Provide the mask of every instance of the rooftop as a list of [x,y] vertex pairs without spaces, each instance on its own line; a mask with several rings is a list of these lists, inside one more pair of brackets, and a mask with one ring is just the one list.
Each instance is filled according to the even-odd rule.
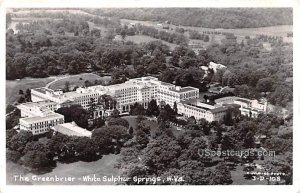
[[42,100],[44,101],[33,102],[29,102],[20,104],[19,107],[29,107],[27,108],[41,107],[49,105],[56,105],[56,103],[49,100]]
[[56,113],[52,112],[54,113],[52,113],[48,115],[43,117],[39,116],[31,117],[24,118],[20,118],[20,121],[27,122],[29,124],[37,123],[50,120],[53,119],[59,119],[64,118],[64,116],[60,114]]
[[187,86],[189,87],[181,87],[177,90],[176,88],[172,88],[169,90],[180,93],[183,92],[194,91],[199,89],[193,87]]
[[53,90],[51,89],[49,89],[45,87],[40,87],[42,88],[35,88],[31,89],[41,93],[46,94],[46,91],[53,92]]
[[249,99],[239,98],[235,100],[238,101],[246,103],[251,103],[251,101]]
[[70,136],[91,137],[92,133],[92,132],[82,128],[78,126],[73,122],[71,123],[66,123],[54,126],[50,129],[54,129],[53,130],[63,134],[66,135]]

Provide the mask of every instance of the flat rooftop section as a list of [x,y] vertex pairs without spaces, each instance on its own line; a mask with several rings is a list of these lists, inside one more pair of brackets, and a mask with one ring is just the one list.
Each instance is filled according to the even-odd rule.
[[160,81],[161,85],[168,86],[176,86],[174,85],[173,84]]
[[200,100],[198,99],[186,99],[188,100],[184,100],[180,101],[180,103],[185,104],[198,104],[196,103]]
[[44,87],[40,87],[42,88],[36,88],[30,89],[44,94],[46,94],[46,91],[53,92],[54,90]]
[[22,107],[29,107],[27,108],[41,107],[49,105],[54,105],[58,104],[54,102],[49,100],[43,100],[45,101],[31,102],[23,103],[17,106]]
[[99,94],[96,92],[92,92],[88,91],[88,92],[81,93],[74,91],[70,91],[72,92],[67,92],[62,94],[61,97],[69,98],[69,99],[71,98],[80,97],[92,94]]
[[121,84],[116,84],[107,86],[107,87],[109,90],[114,89],[112,90],[119,89],[124,89],[134,87],[138,85],[131,82],[126,82]]
[[248,104],[252,102],[248,99],[240,98],[239,98],[237,99],[236,100],[236,101],[245,102],[243,103],[248,103]]
[[151,76],[145,76],[147,77],[143,77],[131,79],[130,80],[146,81],[155,80],[157,80],[159,79]]
[[78,126],[74,123],[65,123],[63,124],[57,125],[52,127],[53,130],[65,135],[72,136],[87,137],[91,137],[92,133],[92,132],[82,128]]
[[181,88],[177,90],[176,88],[172,88],[169,90],[174,91],[179,93],[193,91],[197,91],[198,89],[193,87],[187,86],[189,87],[179,87]]
[[21,117],[20,121],[24,121],[29,123],[30,124],[38,123],[41,122],[50,120],[55,119],[59,119],[64,118],[64,116],[60,114],[56,113],[53,112],[53,113],[43,117],[39,116],[32,117],[22,118]]

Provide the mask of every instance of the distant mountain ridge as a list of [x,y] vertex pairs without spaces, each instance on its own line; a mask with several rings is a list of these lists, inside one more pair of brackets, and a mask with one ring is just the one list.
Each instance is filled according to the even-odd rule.
[[168,21],[176,25],[193,26],[197,27],[216,28],[222,28],[226,29],[233,28],[251,28],[272,26],[279,25],[293,25],[293,8],[106,8],[104,9],[83,9],[87,12],[103,16],[116,17],[126,19],[149,21],[158,21],[163,22]]

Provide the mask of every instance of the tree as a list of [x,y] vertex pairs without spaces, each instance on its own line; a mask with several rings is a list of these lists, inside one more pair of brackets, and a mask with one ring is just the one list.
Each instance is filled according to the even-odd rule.
[[138,103],[133,104],[135,105],[131,105],[130,110],[130,114],[133,115],[143,115],[145,114],[145,110],[143,106],[144,105],[142,105]]
[[129,134],[132,136],[134,131],[132,126],[130,126],[129,130]]
[[187,119],[187,124],[196,124],[196,120],[194,116],[192,116]]
[[205,35],[203,41],[205,42],[209,42],[209,36],[207,35]]
[[250,131],[246,134],[243,145],[245,148],[254,148],[255,146],[255,141],[253,132]]
[[93,84],[88,80],[87,79],[84,83],[84,86],[87,87],[93,86]]
[[27,102],[31,102],[31,90],[30,89],[26,89],[25,98],[25,99]]
[[234,150],[235,149],[235,145],[236,145],[234,140],[230,135],[226,134],[223,136],[223,138],[221,142],[221,147],[222,151],[230,150]]
[[176,116],[178,113],[177,105],[176,101],[174,101],[173,110]]
[[229,109],[229,107],[226,111],[225,115],[224,116],[224,124],[228,126],[231,126],[233,123],[233,114],[232,109]]
[[64,107],[57,109],[57,113],[64,115],[65,121],[66,122],[70,122],[74,121],[79,127],[88,128],[88,126],[89,112],[81,107],[80,105],[72,105],[69,107]]
[[234,92],[237,96],[248,98],[251,98],[251,91],[248,85],[244,84],[242,85],[236,85]]
[[66,81],[63,89],[64,92],[70,92],[70,85],[69,81]]
[[202,128],[203,132],[205,135],[209,135],[211,130],[211,126],[207,120],[202,118],[201,120],[200,118],[200,127]]
[[45,143],[45,144],[38,141],[31,141],[33,142],[28,142],[26,145],[25,150],[24,148],[23,154],[25,154],[30,151],[38,151],[46,153],[47,158],[50,160],[52,160],[54,156],[54,153],[50,151],[49,143]]
[[100,117],[95,119],[94,119],[93,123],[92,128],[99,128],[105,125],[105,121]]
[[25,98],[22,96],[18,99],[18,103],[22,103],[26,102]]
[[118,109],[114,109],[111,114],[112,119],[113,118],[116,118],[120,116],[120,113]]
[[112,125],[110,126],[106,126],[93,130],[92,135],[92,139],[94,139],[101,150],[102,147],[102,151],[107,153],[116,151],[118,152],[125,142],[129,140],[131,137],[128,133],[128,132],[127,128],[119,125]]
[[9,150],[9,148],[6,152],[6,159],[11,161],[15,163],[17,163],[22,156],[20,152],[12,150]]
[[93,28],[91,31],[91,35],[96,37],[99,38],[101,37],[101,31],[98,29]]
[[159,174],[163,171],[167,170],[168,168],[172,168],[176,166],[176,161],[179,156],[180,156],[181,152],[181,148],[177,142],[171,138],[165,135],[163,135],[155,139],[152,139],[144,150],[144,158],[143,163],[147,166],[149,171],[155,171],[155,173]]
[[224,72],[222,79],[222,85],[225,86],[235,86],[238,80],[236,75],[228,70]]
[[146,111],[146,112],[148,116],[155,115],[153,116],[158,116],[159,112],[159,108],[155,99],[152,99],[149,103],[148,107]]
[[115,125],[119,125],[127,128],[129,127],[129,123],[126,119],[118,117],[114,118],[110,118],[108,121],[107,125],[110,126]]
[[92,119],[94,119],[94,112],[96,109],[96,103],[94,98],[90,98],[90,101],[88,107],[89,117]]
[[21,113],[19,109],[15,108],[15,110],[11,111],[13,113],[7,116],[6,117],[6,130],[10,130],[19,123],[19,118],[21,118]]
[[142,127],[138,127],[135,132],[134,139],[134,140],[136,143],[135,147],[139,150],[141,150],[145,148],[149,142],[149,138],[147,134],[143,131],[144,130],[140,128]]
[[263,143],[264,147],[268,149],[276,152],[276,154],[283,154],[287,152],[292,150],[292,140],[290,139],[284,139],[279,137],[273,136],[272,136]]
[[21,130],[20,132],[12,137],[9,144],[10,146],[8,147],[12,150],[14,150],[20,152],[22,155],[26,145],[26,144],[32,141],[33,141],[33,136],[32,132],[28,131]]
[[269,92],[273,91],[273,88],[274,82],[273,78],[261,78],[263,79],[259,79],[257,83],[256,88],[259,92]]
[[51,160],[48,158],[46,153],[41,151],[34,150],[26,153],[22,158],[24,166],[29,167],[33,169],[38,169],[45,168],[49,167],[52,160]]
[[209,183],[207,184],[213,185],[217,185],[231,184],[232,182],[230,170],[227,168],[224,162],[220,162],[216,167],[214,171],[208,170],[206,170]]
[[285,107],[291,100],[292,102],[293,95],[293,91],[292,93],[293,88],[292,87],[294,86],[290,85],[286,84],[287,83],[283,83],[277,86],[276,87],[275,91],[273,92],[269,95],[267,97],[271,104],[279,105],[283,107]]
[[101,154],[99,154],[99,147],[94,139],[91,139],[87,137],[71,137],[69,142],[65,145],[68,146],[69,152],[71,152],[73,153],[73,157],[77,158],[83,161],[94,161],[98,159],[103,155]]
[[125,40],[126,36],[127,35],[125,30],[122,30],[120,34],[122,38],[123,42]]

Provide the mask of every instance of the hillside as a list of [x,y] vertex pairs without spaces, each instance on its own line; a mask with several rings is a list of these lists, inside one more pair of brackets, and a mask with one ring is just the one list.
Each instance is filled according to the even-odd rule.
[[161,21],[159,22],[169,21],[174,24],[178,25],[213,28],[247,28],[262,27],[278,25],[292,25],[293,21],[292,20],[293,13],[292,9],[288,8],[218,8],[122,8],[120,9],[110,8],[108,9],[85,9],[85,11],[90,13],[104,16],[124,18],[125,19],[129,19],[149,21]]

